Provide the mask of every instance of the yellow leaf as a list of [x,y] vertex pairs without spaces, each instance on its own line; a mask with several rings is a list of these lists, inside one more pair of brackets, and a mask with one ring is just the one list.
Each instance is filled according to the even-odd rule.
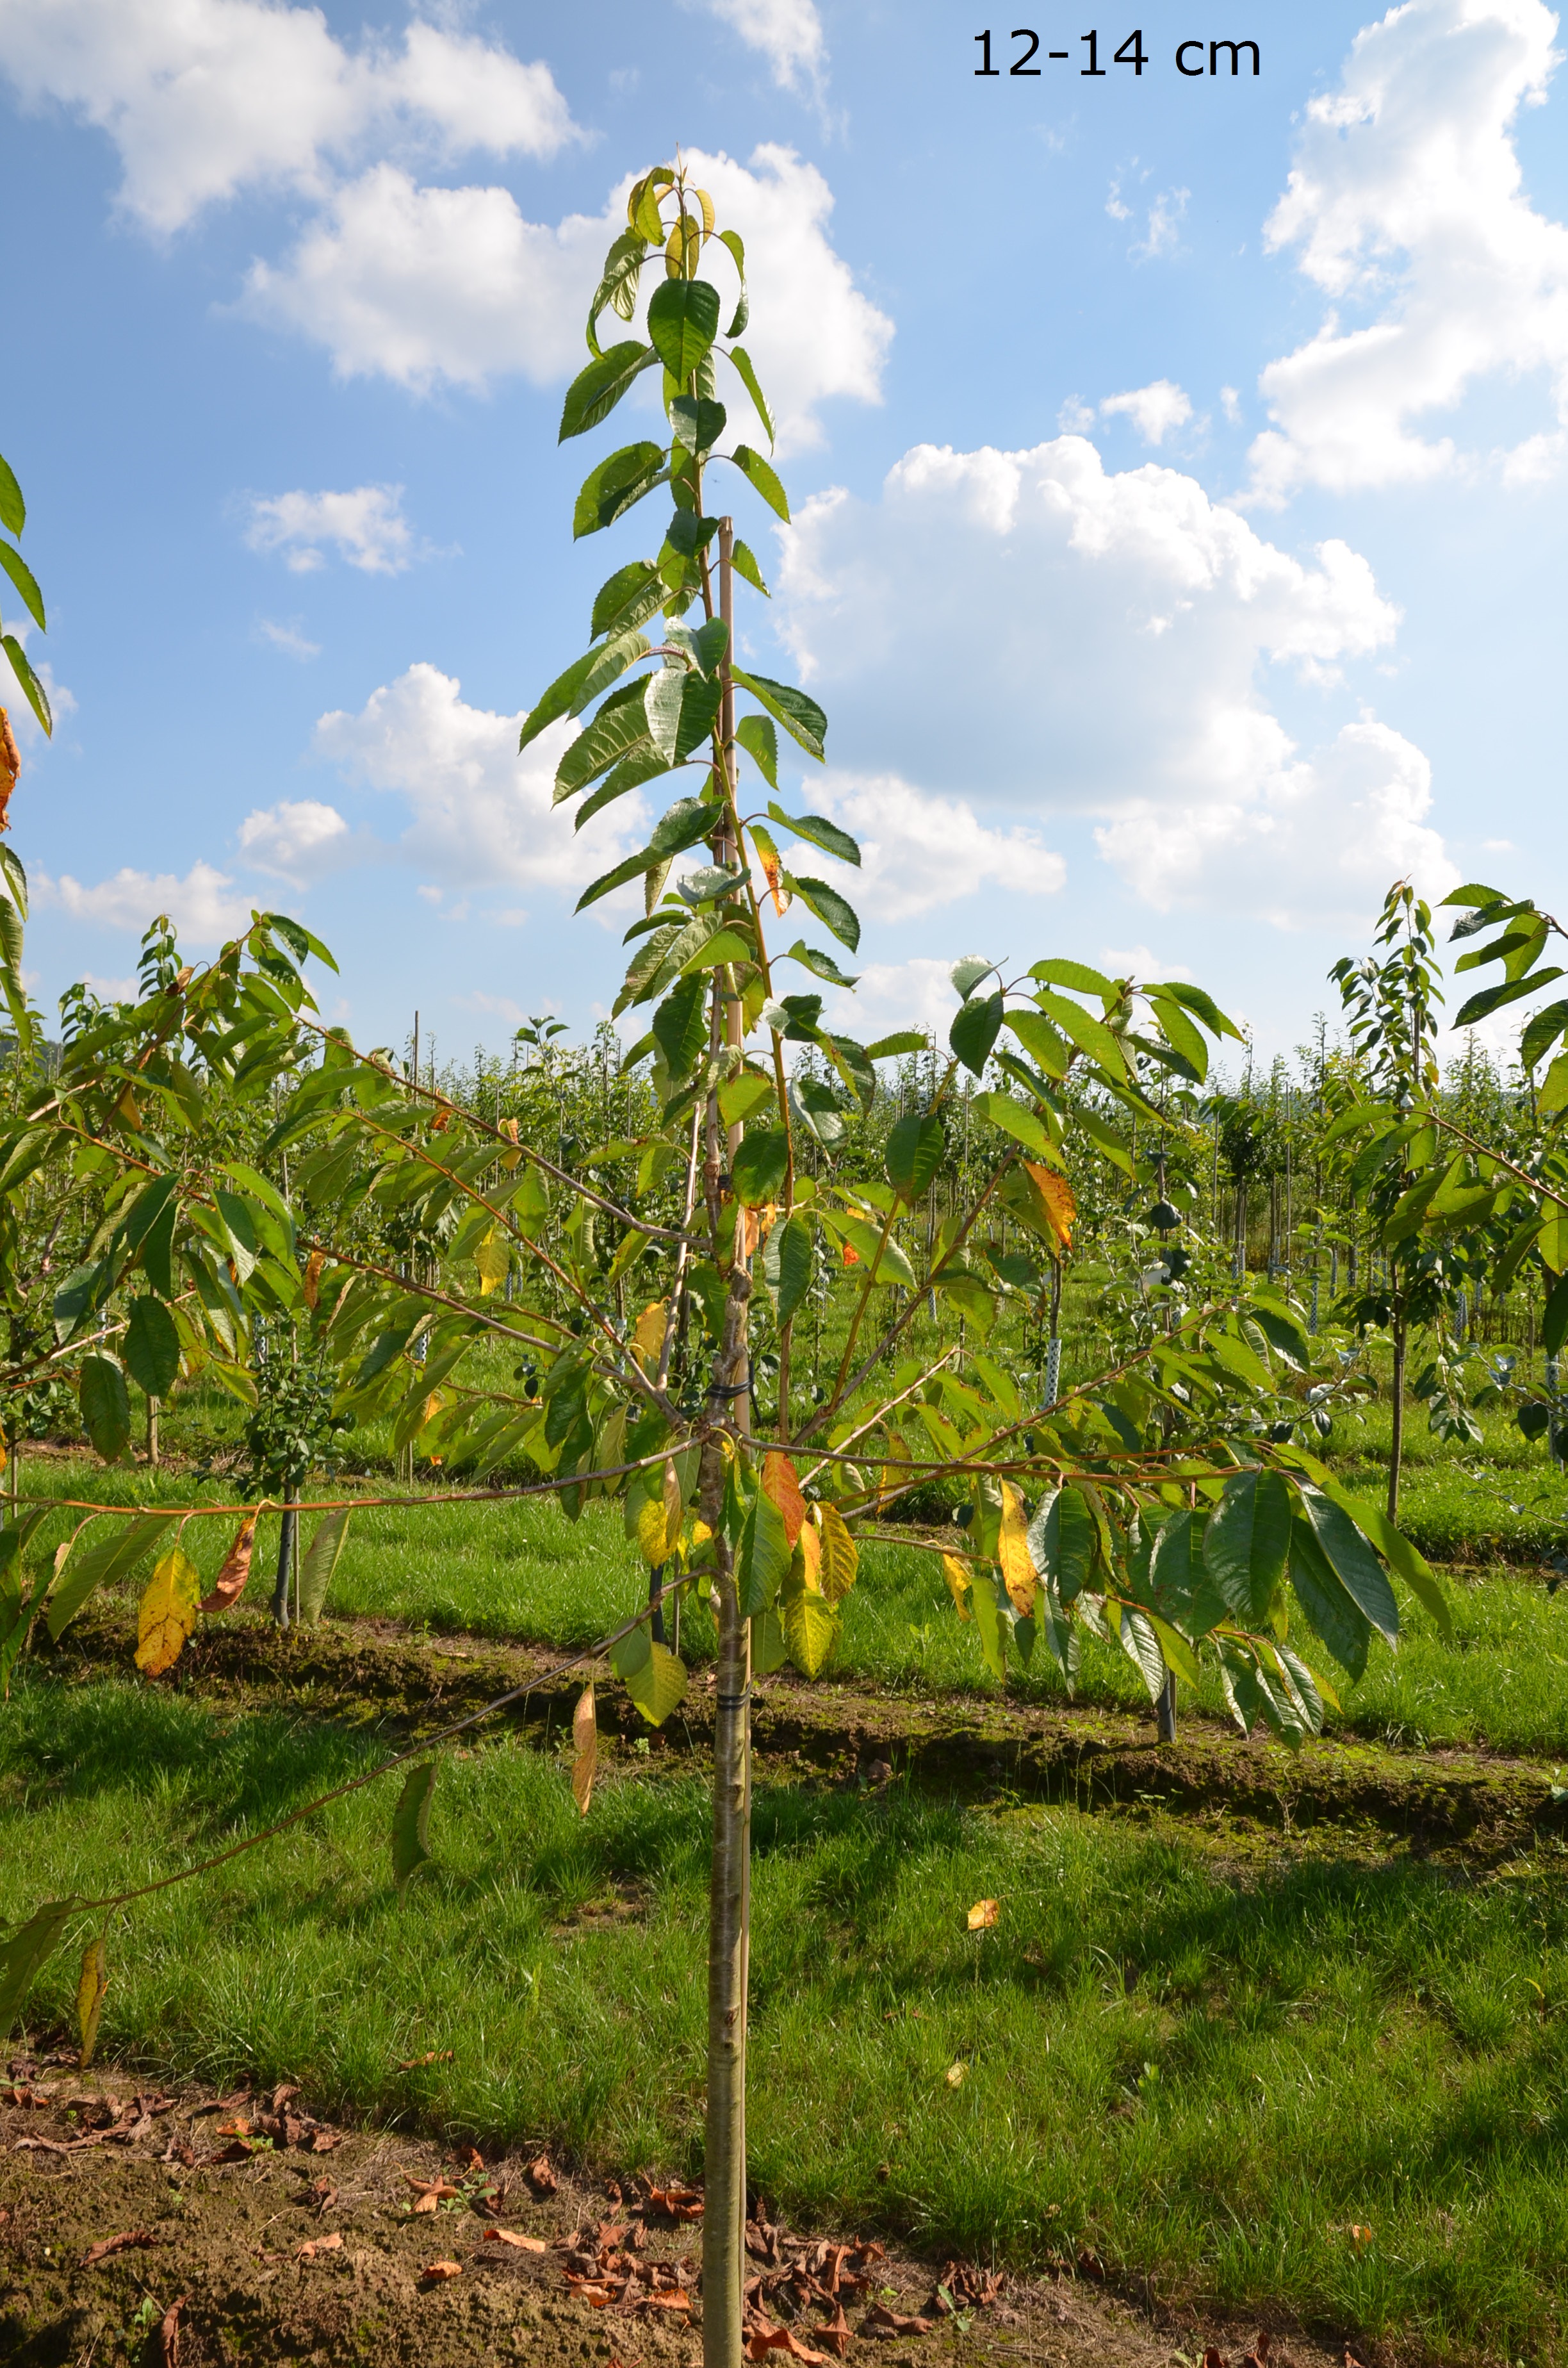
[[972,1582],[969,1567],[949,1554],[942,1556],[944,1574],[960,1619],[967,1622],[971,1616],[966,1600]]
[[667,1324],[667,1303],[662,1299],[649,1304],[640,1315],[631,1335],[631,1345],[638,1353],[645,1373],[656,1372],[662,1354]]
[[487,1295],[505,1281],[510,1263],[510,1244],[498,1228],[493,1226],[477,1247],[473,1254],[474,1263],[479,1274],[482,1296]]
[[303,1293],[308,1306],[313,1313],[318,1304],[320,1277],[325,1261],[325,1253],[318,1248],[312,1253],[307,1262],[302,1278]]
[[193,1630],[202,1593],[202,1583],[196,1566],[177,1545],[158,1560],[139,1610],[139,1641],[135,1663],[147,1676],[159,1676],[174,1665]]
[[76,2000],[80,2040],[78,2068],[84,2071],[88,2067],[95,2049],[101,2009],[108,1985],[105,1941],[99,1937],[89,1943],[83,1956]]
[[975,1903],[968,1911],[967,1927],[970,1930],[988,1929],[998,1924],[1000,1913],[999,1902],[994,1898],[983,1898]]
[[950,2087],[956,2089],[961,2085],[966,2076],[968,2066],[965,2063],[959,2061],[949,2066],[945,2077],[947,2084]]
[[503,1153],[501,1156],[501,1165],[507,1173],[515,1172],[521,1161],[522,1154],[517,1147],[518,1128],[516,1118],[509,1118],[502,1121],[499,1132],[506,1137],[513,1147]]
[[858,1547],[842,1516],[834,1506],[824,1504],[817,1508],[822,1536],[822,1589],[829,1603],[835,1606],[853,1588],[858,1573]]
[[1043,1204],[1044,1212],[1063,1250],[1070,1251],[1076,1213],[1076,1201],[1071,1187],[1064,1177],[1036,1162],[1025,1160],[1022,1164]]
[[997,1552],[1009,1598],[1021,1617],[1033,1616],[1038,1578],[1028,1543],[1028,1517],[1019,1493],[1009,1482],[1001,1483],[1002,1501]]
[[597,1766],[597,1736],[595,1690],[591,1682],[584,1689],[575,1709],[573,1729],[574,1754],[571,1780],[573,1794],[581,1814],[585,1816],[589,1806]]
[[796,1467],[790,1457],[781,1452],[774,1451],[766,1455],[761,1487],[782,1519],[788,1544],[792,1551],[807,1517],[808,1508],[801,1489]]
[[823,1550],[821,1534],[809,1520],[802,1524],[797,1543],[804,1565],[804,1584],[818,1594],[822,1592],[822,1570]]
[[838,1615],[818,1593],[803,1591],[782,1606],[782,1627],[790,1659],[807,1679],[815,1679],[832,1659],[839,1640],[840,1623]]

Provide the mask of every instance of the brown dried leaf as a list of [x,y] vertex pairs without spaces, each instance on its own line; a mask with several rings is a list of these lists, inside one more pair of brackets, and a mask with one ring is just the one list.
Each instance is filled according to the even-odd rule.
[[542,2154],[525,2168],[524,2177],[537,2196],[544,2197],[557,2192],[559,2181],[547,2155]]
[[302,1288],[308,1307],[313,1312],[318,1304],[320,1278],[325,1260],[325,1252],[318,1248],[311,1253],[302,1275]]
[[922,2336],[931,2332],[936,2322],[921,2315],[897,2313],[884,2304],[877,2303],[870,2307],[861,2331],[915,2336]]
[[205,1613],[223,1612],[231,1608],[243,1592],[250,1576],[257,1516],[251,1514],[243,1520],[211,1590],[201,1601],[199,1609]]
[[188,2297],[181,2294],[164,2312],[159,2329],[162,2368],[177,2368],[179,2346],[179,2319]]
[[651,2188],[644,2201],[644,2214],[653,2213],[677,2222],[694,2221],[701,2217],[703,2210],[703,2194],[699,2189],[673,2186],[665,2190]]
[[545,2254],[549,2248],[544,2239],[493,2226],[483,2230],[483,2241],[498,2243],[515,2249],[535,2254]]
[[790,2328],[781,2326],[755,2328],[747,2338],[745,2357],[754,2362],[766,2361],[773,2352],[780,2352],[790,2358],[811,2364],[811,2368],[824,2368],[830,2354],[812,2350],[801,2342]]
[[165,2240],[144,2229],[138,2229],[117,2234],[90,2247],[84,2257],[84,2266],[90,2267],[109,2257],[128,2249],[154,2248]]
[[461,2274],[461,2264],[451,2260],[438,2260],[425,2265],[420,2273],[422,2279],[434,2283],[443,2282]]
[[308,2240],[296,2248],[294,2259],[301,2262],[312,2260],[319,2254],[342,2248],[344,2240],[341,2232],[335,2232],[313,2240]]

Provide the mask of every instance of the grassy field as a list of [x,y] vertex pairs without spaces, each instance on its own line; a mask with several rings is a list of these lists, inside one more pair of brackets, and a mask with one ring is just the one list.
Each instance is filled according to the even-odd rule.
[[[770,2200],[808,2226],[892,2225],[937,2244],[1022,2260],[1085,2245],[1167,2294],[1291,2310],[1366,2337],[1397,2332],[1438,2356],[1561,2359],[1568,2215],[1561,2163],[1568,2134],[1568,1898],[1556,1867],[1532,1861],[1475,1884],[1411,1864],[1278,1863],[1247,1881],[1187,1841],[1064,1809],[972,1811],[894,1793],[881,1799],[764,1790],[756,1804],[753,2177]],[[612,1777],[579,1821],[559,1765],[506,1741],[447,1763],[431,1830],[438,1862],[396,1904],[387,1848],[391,1789],[373,1788],[211,1878],[115,1916],[102,2046],[153,2073],[303,2079],[314,2105],[499,2138],[546,2139],[617,2167],[699,2168],[707,1804],[692,1781]],[[267,1819],[359,1763],[349,1739],[267,1717],[225,1723],[194,1701],[108,1679],[62,1690],[30,1675],[0,1727],[0,1816],[8,1900],[118,1887]],[[33,1996],[34,2025],[67,2021],[75,1965],[61,1953]],[[980,1896],[1001,1901],[998,1927],[971,1935],[965,1911]],[[400,2061],[449,2047],[453,2060],[403,2072]]]

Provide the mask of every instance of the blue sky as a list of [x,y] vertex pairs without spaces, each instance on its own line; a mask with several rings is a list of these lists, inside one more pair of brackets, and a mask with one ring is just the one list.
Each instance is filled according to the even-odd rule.
[[1250,11],[1261,73],[1177,75],[1177,40],[1235,29],[1210,10],[1144,9],[1144,74],[1110,63],[1133,17],[1098,19],[1103,79],[1085,77],[1081,17],[1039,8],[1040,76],[978,78],[980,12],[806,0],[695,0],[669,10],[439,6],[383,16],[221,0],[0,0],[8,363],[0,438],[30,502],[24,548],[51,601],[46,658],[61,712],[53,746],[28,738],[12,830],[38,889],[28,962],[46,1004],[72,979],[127,980],[143,923],[164,906],[203,951],[258,903],[300,913],[340,957],[323,1003],[369,1041],[401,1041],[415,1008],[451,1053],[549,1008],[585,1027],[614,999],[625,914],[570,915],[579,887],[642,837],[627,801],[574,837],[548,806],[554,739],[517,760],[517,717],[582,646],[597,584],[649,541],[644,510],[573,551],[571,495],[607,435],[556,449],[561,390],[585,357],[581,318],[630,176],[684,143],[749,248],[753,353],[779,410],[795,527],[779,534],[737,477],[734,507],[774,586],[741,620],[741,645],[759,670],[806,683],[828,711],[830,766],[805,792],[863,839],[860,1033],[949,1010],[951,959],[1063,954],[1205,983],[1273,1049],[1301,1039],[1391,879],[1410,870],[1433,891],[1474,875],[1567,902],[1560,723],[1568,469],[1568,165],[1556,17],[1537,0],[1412,0],[1385,17],[1335,4]]

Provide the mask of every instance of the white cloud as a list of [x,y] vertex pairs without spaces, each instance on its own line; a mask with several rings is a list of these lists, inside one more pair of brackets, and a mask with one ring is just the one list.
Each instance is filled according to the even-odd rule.
[[1165,378],[1141,388],[1116,394],[1103,400],[1098,407],[1101,416],[1127,416],[1139,434],[1149,444],[1158,447],[1168,431],[1182,426],[1193,416],[1190,399],[1180,386]]
[[825,999],[825,1016],[829,1023],[866,1043],[905,1028],[924,1028],[934,1033],[938,1046],[946,1044],[948,1030],[959,1002],[949,973],[956,954],[939,958],[915,957],[897,964],[872,963],[858,973],[859,983],[855,992],[830,991]]
[[[1330,541],[1307,562],[1273,546],[1185,473],[1154,464],[1112,473],[1086,440],[1068,436],[1022,452],[915,448],[892,469],[875,505],[834,490],[808,501],[781,540],[780,622],[801,674],[828,710],[834,757],[862,780],[874,764],[896,779],[900,797],[973,798],[1040,815],[1079,813],[1102,823],[1101,851],[1154,905],[1233,899],[1244,873],[1253,902],[1280,919],[1323,910],[1360,916],[1395,869],[1440,870],[1440,847],[1426,820],[1430,785],[1421,752],[1370,717],[1325,733],[1323,752],[1304,757],[1269,698],[1271,666],[1332,691],[1345,666],[1387,646],[1398,620],[1358,553]],[[988,876],[1030,885],[1017,856]],[[1045,867],[1056,860],[1037,840],[1029,859]]]
[[1190,981],[1192,973],[1185,965],[1165,962],[1144,943],[1130,948],[1102,948],[1098,957],[1098,965],[1109,976],[1119,979],[1131,978],[1142,982],[1173,980]]
[[391,575],[404,571],[412,560],[412,535],[402,510],[402,485],[369,484],[348,491],[310,494],[299,489],[273,496],[250,496],[251,520],[244,537],[248,548],[259,552],[283,551],[291,572],[314,572],[326,564],[323,546],[335,545],[342,560],[366,573]]
[[864,915],[874,910],[879,920],[895,923],[915,918],[990,885],[1027,894],[1054,894],[1065,882],[1065,862],[1028,827],[992,828],[979,820],[967,802],[926,795],[898,777],[831,773],[810,791],[855,837],[861,848],[862,865],[858,871],[801,848],[793,860],[797,867],[825,871]]
[[[1557,18],[1540,0],[1408,0],[1356,36],[1337,89],[1311,102],[1287,188],[1267,226],[1270,246],[1297,249],[1299,268],[1333,304],[1313,338],[1265,369],[1259,382],[1276,425],[1252,447],[1254,495],[1278,503],[1305,483],[1339,490],[1426,481],[1462,464],[1454,437],[1423,432],[1432,414],[1451,414],[1478,381],[1546,375],[1557,423],[1568,425],[1568,229],[1534,211],[1525,194],[1513,133],[1521,107],[1543,102],[1554,63]],[[1527,484],[1560,465],[1564,441],[1554,433],[1530,436],[1503,461],[1508,481]]]
[[232,894],[233,880],[203,860],[198,860],[183,879],[169,873],[153,875],[128,866],[94,886],[85,886],[68,873],[54,881],[42,872],[36,876],[35,892],[41,902],[63,911],[73,919],[100,927],[141,932],[160,914],[169,915],[181,939],[201,945],[217,943],[244,930],[250,924],[251,903]]
[[767,57],[775,83],[785,89],[799,89],[803,80],[820,97],[826,63],[826,51],[822,25],[813,0],[701,0],[709,13],[729,26],[743,41]]
[[331,805],[314,800],[281,801],[271,808],[254,810],[240,825],[239,843],[241,853],[254,866],[301,886],[328,871],[339,869],[352,854],[353,835],[346,819]]
[[[623,226],[627,179],[612,193],[601,216],[570,215],[553,228],[528,222],[507,188],[422,187],[403,168],[384,161],[336,192],[280,267],[257,262],[247,278],[246,310],[304,334],[328,347],[338,376],[381,374],[421,393],[444,382],[480,387],[494,376],[519,373],[540,385],[559,381],[583,364],[582,323],[607,247]],[[753,315],[744,340],[778,418],[781,450],[821,442],[817,406],[830,396],[880,402],[881,368],[893,326],[860,291],[826,234],[834,199],[824,176],[786,147],[765,143],[744,166],[725,155],[687,152],[690,172],[713,195],[721,224],[738,228],[745,243]],[[727,254],[713,266],[727,298],[733,285]],[[733,377],[722,391],[725,401],[750,409]]]
[[1157,194],[1149,211],[1144,239],[1131,249],[1132,255],[1143,260],[1151,260],[1174,251],[1179,242],[1181,227],[1191,193],[1185,186]]
[[521,63],[504,49],[419,21],[408,26],[400,47],[370,44],[351,52],[335,38],[321,9],[247,0],[0,0],[0,62],[28,105],[62,104],[109,134],[120,154],[122,206],[155,232],[173,233],[208,205],[252,186],[292,189],[318,198],[331,182],[331,161],[353,157],[371,139],[446,158],[476,149],[548,159],[579,133],[546,65]]
[[322,644],[311,641],[303,631],[301,620],[297,617],[287,620],[258,619],[255,637],[281,653],[302,662],[307,662],[321,655]]
[[472,707],[461,700],[460,683],[428,664],[415,664],[394,682],[376,689],[358,714],[336,711],[320,718],[315,734],[316,749],[350,777],[378,791],[401,793],[413,817],[398,848],[441,889],[535,884],[578,890],[637,845],[647,810],[634,793],[574,834],[572,804],[551,809],[553,771],[575,728],[564,723],[550,726],[520,757],[517,746],[522,714],[502,714]]
[[1238,391],[1233,386],[1225,385],[1221,388],[1220,396],[1222,412],[1227,422],[1233,425],[1237,424],[1241,417],[1241,407]]

